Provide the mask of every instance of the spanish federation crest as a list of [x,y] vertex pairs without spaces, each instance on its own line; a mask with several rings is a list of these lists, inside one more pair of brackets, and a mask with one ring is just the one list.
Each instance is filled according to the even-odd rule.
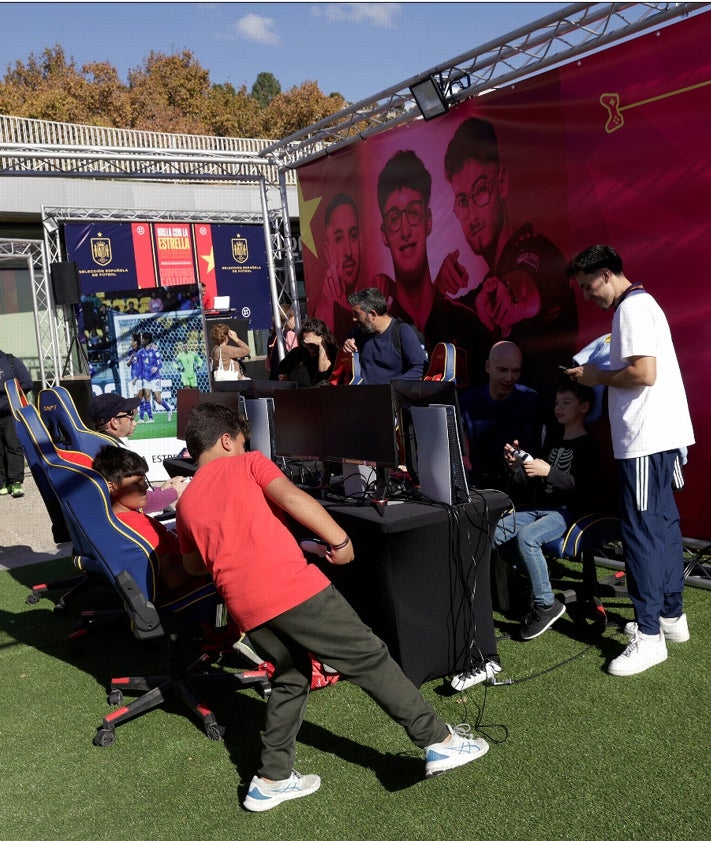
[[246,262],[249,258],[248,249],[248,243],[245,237],[234,237],[231,241],[233,257],[236,262],[241,264]]
[[91,252],[93,261],[100,266],[105,266],[111,263],[112,259],[112,255],[111,242],[109,238],[99,236],[91,238]]

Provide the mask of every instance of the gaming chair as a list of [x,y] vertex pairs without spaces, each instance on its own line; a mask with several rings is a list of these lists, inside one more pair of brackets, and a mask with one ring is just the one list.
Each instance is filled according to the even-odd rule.
[[[191,686],[192,680],[213,678],[239,688],[253,685],[265,695],[268,690],[268,681],[263,671],[236,673],[208,670],[212,659],[203,655],[187,668],[178,668],[172,655],[180,633],[184,628],[214,623],[219,600],[213,583],[196,578],[194,587],[187,593],[166,602],[158,601],[157,585],[158,559],[152,547],[140,534],[119,520],[112,512],[108,487],[104,479],[81,459],[71,461],[71,451],[62,452],[55,447],[34,406],[26,405],[19,412],[19,419],[50,487],[60,501],[66,519],[82,548],[99,566],[120,597],[135,637],[142,640],[170,635],[172,672],[168,675],[116,678],[111,683],[109,700],[121,706],[106,716],[94,739],[95,745],[106,746],[113,743],[117,725],[159,705],[170,695],[178,696],[201,720],[210,739],[219,740],[224,730],[216,722],[214,714],[198,698]],[[123,705],[123,692],[142,693],[135,701]]]
[[85,453],[93,458],[101,447],[107,445],[117,446],[116,440],[111,436],[89,429],[79,415],[70,393],[62,385],[40,390],[37,401],[39,413],[53,441],[58,447]]

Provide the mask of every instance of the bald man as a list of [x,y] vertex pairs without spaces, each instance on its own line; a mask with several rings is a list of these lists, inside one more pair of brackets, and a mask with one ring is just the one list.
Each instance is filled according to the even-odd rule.
[[466,391],[460,397],[460,407],[469,445],[470,479],[477,488],[496,488],[510,493],[510,475],[505,466],[503,458],[504,444],[517,440],[521,449],[539,452],[542,439],[542,407],[538,393],[519,383],[523,367],[522,354],[517,345],[509,341],[501,341],[493,345],[485,365],[489,383]]

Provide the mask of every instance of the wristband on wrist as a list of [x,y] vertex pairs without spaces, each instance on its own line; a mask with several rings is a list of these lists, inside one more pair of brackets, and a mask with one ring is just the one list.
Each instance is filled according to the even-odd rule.
[[349,544],[350,540],[349,536],[346,536],[345,540],[338,544],[332,544],[330,548],[332,549],[330,550],[339,550],[344,548]]

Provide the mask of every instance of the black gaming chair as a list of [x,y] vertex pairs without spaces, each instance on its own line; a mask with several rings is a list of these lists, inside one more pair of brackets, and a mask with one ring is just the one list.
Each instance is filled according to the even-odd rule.
[[[223,732],[214,715],[198,698],[190,684],[195,681],[212,679],[239,688],[253,686],[266,695],[269,687],[265,673],[261,670],[237,673],[211,669],[212,658],[204,654],[188,667],[178,666],[173,655],[181,630],[214,623],[218,605],[218,597],[213,583],[198,578],[190,591],[167,602],[158,601],[157,584],[158,558],[149,543],[137,532],[119,520],[112,512],[107,483],[90,466],[70,461],[51,441],[34,406],[26,405],[18,414],[49,484],[60,501],[66,518],[80,543],[97,563],[120,597],[135,637],[142,640],[168,635],[171,643],[171,671],[168,675],[116,678],[111,682],[109,701],[121,707],[105,716],[94,740],[95,745],[106,746],[114,742],[116,726],[159,705],[171,694],[180,698],[202,722],[209,739],[220,740]],[[131,703],[123,704],[123,692],[142,694]]]
[[572,523],[563,536],[542,546],[545,555],[550,558],[568,559],[580,563],[582,567],[582,582],[574,585],[567,579],[551,580],[552,587],[563,590],[557,597],[567,605],[577,605],[571,612],[573,618],[591,622],[593,630],[603,632],[608,623],[606,611],[602,601],[603,597],[627,597],[625,573],[620,570],[598,580],[595,557],[617,552],[616,546],[621,539],[619,518],[607,514],[593,513],[584,516]]

